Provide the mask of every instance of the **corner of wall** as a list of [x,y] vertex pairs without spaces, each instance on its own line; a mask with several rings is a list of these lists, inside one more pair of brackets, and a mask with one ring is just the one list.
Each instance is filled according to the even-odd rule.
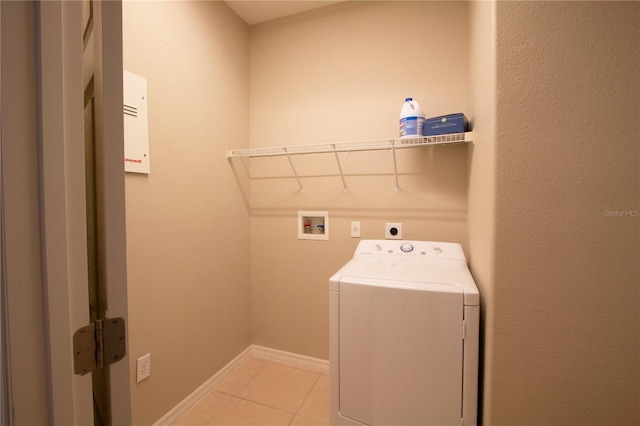
[[493,366],[492,351],[493,340],[492,335],[494,305],[493,300],[494,286],[495,250],[495,193],[496,189],[495,160],[496,128],[496,67],[495,62],[496,40],[496,29],[495,25],[496,1],[489,2],[471,2],[470,11],[470,68],[469,75],[470,79],[471,109],[470,118],[474,134],[474,143],[469,155],[468,217],[469,239],[469,266],[480,291],[481,301],[481,331],[479,409],[479,418],[487,418],[491,409],[491,382]]

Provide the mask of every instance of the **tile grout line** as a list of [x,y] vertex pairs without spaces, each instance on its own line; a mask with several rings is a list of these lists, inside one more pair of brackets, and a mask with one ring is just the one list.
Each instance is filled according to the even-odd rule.
[[[213,417],[213,418],[208,421],[207,422],[205,426],[207,426],[211,424],[213,422],[219,417],[221,416],[221,414],[226,407],[228,406],[231,401],[230,399],[223,403],[221,407],[216,413]],[[213,389],[209,392],[218,392],[214,389]]]
[[[236,394],[215,389],[212,391],[227,395],[227,396],[259,405],[285,413],[292,414],[293,416],[291,420],[288,424],[290,424],[297,415],[313,389],[319,380],[321,375],[319,372],[313,371],[294,365],[290,365],[280,361],[276,362],[263,358],[249,357],[266,363],[252,376],[250,380],[239,389]],[[269,364],[274,366],[290,368],[308,373],[317,375],[314,382],[297,409],[293,411],[286,410],[244,397],[240,395],[241,391],[249,385]],[[240,365],[228,375],[230,376],[243,365]],[[227,402],[225,406],[229,403]]]
[[233,399],[235,398],[236,399],[248,402],[268,408],[282,412],[282,413],[291,414],[295,416],[298,413],[295,413],[275,407],[266,404],[261,402],[252,400],[241,396],[228,394],[220,391],[215,391],[226,395]]
[[[270,408],[275,409],[274,407],[270,407],[255,401],[252,401],[234,394],[215,389],[215,386],[210,392],[216,392],[230,397],[222,406],[216,414],[213,419],[207,422],[206,426],[210,424],[218,418],[222,413],[225,408],[229,405],[233,398],[242,400],[264,406]],[[239,393],[266,367],[267,363],[265,363],[256,373],[252,375],[250,379],[236,392]],[[221,382],[225,380],[231,376],[239,370],[248,360],[252,358],[250,355],[245,361],[228,374]]]
[[301,409],[316,385],[320,379],[321,373],[318,373],[318,375],[312,386],[310,388],[302,402],[298,408],[294,416],[290,422],[289,423],[290,426],[294,419],[298,416]]
[[323,375],[322,371],[319,369],[315,369],[311,367],[307,367],[297,364],[271,358],[259,356],[251,356],[255,359],[263,361],[273,365],[279,366],[283,366],[301,371]]
[[[268,362],[260,368],[255,374],[251,376],[250,380],[249,380],[238,390],[238,394],[245,388],[257,377],[259,373],[263,371],[266,367],[268,363]],[[250,356],[248,359],[257,359]],[[229,377],[231,375],[230,373]]]
[[[300,404],[296,411],[291,414],[295,414],[292,419],[289,423],[290,424],[297,415],[307,399],[320,377],[321,373],[303,368],[296,365],[290,364],[280,361],[266,360],[267,364],[270,364],[276,366],[289,368],[304,372],[314,374],[318,374],[314,382]],[[270,407],[272,408],[289,413],[292,412],[280,409],[276,407]],[[266,368],[266,366],[262,368]]]

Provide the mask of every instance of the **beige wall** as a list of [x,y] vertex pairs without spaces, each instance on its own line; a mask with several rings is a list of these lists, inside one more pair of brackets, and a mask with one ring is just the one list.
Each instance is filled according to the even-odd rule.
[[487,346],[490,380],[485,382],[485,424],[640,424],[640,341],[638,216],[614,216],[606,211],[635,211],[639,210],[638,174],[640,42],[640,4],[601,2],[501,2],[497,3],[496,98],[495,280],[491,297],[492,321],[487,324]]
[[[428,116],[468,111],[468,45],[467,4],[428,2],[346,2],[291,17],[252,26],[250,40],[250,138],[252,147],[274,146],[398,137],[398,113],[406,96],[413,96]],[[341,159],[349,193],[344,193],[334,155],[293,157],[305,191],[300,193],[286,158],[252,159],[250,165],[252,177],[250,189],[253,341],[257,344],[328,360],[328,278],[351,257],[359,239],[350,238],[350,221],[361,221],[362,238],[384,238],[384,222],[402,222],[405,239],[457,241],[466,245],[467,177],[467,145],[402,150],[397,152],[400,192],[394,192],[393,161],[391,151],[341,154]],[[330,221],[330,241],[297,240],[297,210],[328,210]]]
[[248,143],[248,26],[222,2],[124,2],[124,65],[127,70],[148,79],[148,93],[151,175],[126,174],[130,350],[134,381],[136,358],[151,352],[151,378],[138,384],[132,383],[133,424],[149,424],[159,419],[236,356],[250,344],[249,241],[248,213],[225,157],[226,147],[246,147]]

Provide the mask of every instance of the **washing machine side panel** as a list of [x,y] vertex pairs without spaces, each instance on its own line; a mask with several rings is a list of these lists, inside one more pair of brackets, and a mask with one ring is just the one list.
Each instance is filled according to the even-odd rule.
[[340,293],[336,291],[330,291],[330,385],[330,424],[333,426],[361,426],[362,424],[342,416],[339,411],[339,401],[340,389],[339,374],[340,370],[339,355],[339,319]]
[[464,366],[463,397],[463,412],[464,424],[472,426],[477,425],[478,409],[478,382],[479,360],[479,335],[480,313],[480,305],[473,306],[464,306],[465,331],[464,350]]
[[461,290],[454,289],[450,292],[434,292],[363,285],[342,282],[340,286],[339,315],[339,410],[341,415],[364,424],[443,425],[460,424],[462,405],[462,384],[463,346],[462,332],[463,310],[463,295]]
[[330,407],[331,425],[341,425],[342,423],[339,414],[339,330],[339,315],[340,293],[336,291],[330,291],[330,352],[330,368],[329,372],[330,376]]

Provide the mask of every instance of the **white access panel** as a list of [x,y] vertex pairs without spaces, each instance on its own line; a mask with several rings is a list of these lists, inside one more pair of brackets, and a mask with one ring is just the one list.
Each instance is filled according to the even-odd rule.
[[344,277],[340,283],[339,318],[339,409],[341,416],[368,425],[458,425],[462,422],[461,403],[463,391],[463,323],[464,309],[462,288],[447,284],[403,282],[390,283],[387,279]]
[[147,92],[147,80],[127,71],[123,71],[123,99],[124,103],[123,107],[124,119],[124,152],[125,156],[124,160],[125,172],[150,174],[149,140],[148,131]]

